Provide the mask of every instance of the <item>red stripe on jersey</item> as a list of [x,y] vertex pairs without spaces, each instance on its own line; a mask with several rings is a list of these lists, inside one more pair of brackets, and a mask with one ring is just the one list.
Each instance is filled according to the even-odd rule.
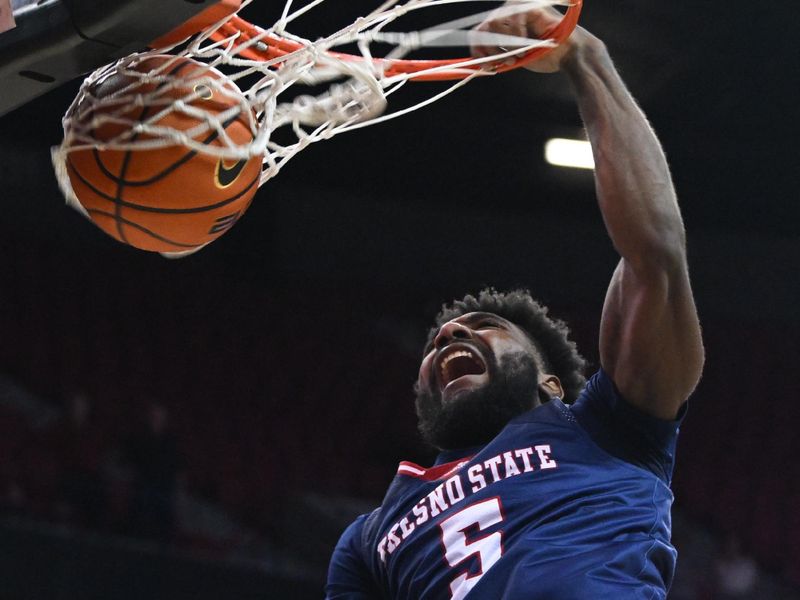
[[451,462],[428,468],[422,467],[410,461],[401,461],[397,470],[397,475],[405,475],[429,481],[437,480],[446,477],[471,460],[472,456],[468,456]]

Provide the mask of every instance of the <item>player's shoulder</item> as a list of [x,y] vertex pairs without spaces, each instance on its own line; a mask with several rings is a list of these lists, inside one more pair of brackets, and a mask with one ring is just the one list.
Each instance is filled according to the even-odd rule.
[[509,425],[520,423],[537,424],[568,427],[579,426],[580,420],[577,415],[588,406],[599,405],[612,405],[623,401],[610,375],[601,368],[596,371],[588,380],[576,399],[571,402],[567,402],[557,397],[546,403],[518,416],[510,421]]
[[681,410],[677,418],[673,420],[664,420],[645,413],[628,402],[619,391],[609,374],[601,369],[588,380],[585,388],[576,401],[569,406],[572,417],[593,442],[605,452],[630,464],[646,469],[669,485],[674,464],[677,439],[681,423],[686,413],[686,404]]

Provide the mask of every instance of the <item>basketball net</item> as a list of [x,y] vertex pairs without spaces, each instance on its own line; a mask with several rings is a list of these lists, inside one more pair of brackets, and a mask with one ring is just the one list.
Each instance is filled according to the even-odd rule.
[[[313,41],[290,33],[288,29],[298,18],[324,1],[314,0],[295,11],[292,0],[286,0],[280,19],[267,30],[248,24],[236,15],[228,16],[190,38],[129,56],[89,74],[63,119],[65,141],[52,151],[59,183],[70,205],[84,211],[72,192],[64,164],[67,153],[84,148],[143,150],[180,144],[196,152],[235,161],[260,156],[264,159],[259,186],[275,176],[284,164],[310,144],[353,130],[383,122],[419,109],[446,96],[477,77],[489,76],[521,65],[565,40],[574,27],[581,3],[562,0],[512,0],[496,10],[483,11],[420,31],[394,32],[386,29],[406,13],[448,4],[460,4],[482,0],[410,0],[401,6],[397,0],[388,0],[372,12],[328,36]],[[551,5],[568,6],[565,22],[549,39],[533,39],[473,30],[488,17],[499,18]],[[174,76],[169,60],[150,72],[136,71],[135,66],[153,56],[166,54],[193,59],[224,73],[225,77],[194,77],[185,70]],[[420,48],[469,47],[474,44],[509,50],[487,57],[440,60],[405,60],[409,53]],[[452,80],[444,90],[432,86],[433,94],[423,101],[387,113],[388,100],[411,80]],[[236,101],[227,111],[209,115],[192,104],[210,90]],[[226,134],[225,121],[245,114],[253,139],[247,143],[237,143]],[[198,125],[186,131],[163,126],[165,114],[178,111],[196,119]],[[122,75],[131,84],[101,98],[92,93],[104,79]],[[93,134],[105,124],[125,125],[114,139],[99,140]],[[287,94],[293,86],[328,86],[325,91],[316,95]],[[146,120],[134,120],[131,105],[151,107]],[[212,145],[201,142],[207,134],[216,132],[220,143]],[[344,54],[336,51],[343,46],[358,48],[358,54]],[[175,98],[174,89],[192,89],[185,97]],[[391,49],[376,57],[375,46]],[[275,131],[287,131],[276,140]],[[254,0],[244,0],[242,9]]]

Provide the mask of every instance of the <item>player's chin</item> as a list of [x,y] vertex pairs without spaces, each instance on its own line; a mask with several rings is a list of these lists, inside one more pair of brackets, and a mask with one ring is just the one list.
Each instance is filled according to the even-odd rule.
[[509,416],[502,411],[502,407],[494,405],[488,386],[463,386],[459,385],[447,391],[446,400],[439,394],[422,393],[417,396],[416,407],[418,419],[418,428],[424,440],[440,449],[451,449],[472,447],[486,443],[498,432],[507,421]]

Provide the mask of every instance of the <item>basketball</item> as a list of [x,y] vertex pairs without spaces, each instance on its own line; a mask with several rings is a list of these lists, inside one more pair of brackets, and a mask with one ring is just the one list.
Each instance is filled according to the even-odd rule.
[[[252,141],[250,110],[237,86],[216,69],[189,58],[157,54],[97,81],[88,92],[102,103],[86,102],[87,109],[77,104],[75,114],[81,125],[90,124],[93,141],[89,148],[66,148],[66,170],[75,196],[92,221],[105,232],[121,242],[143,250],[173,254],[190,253],[218,238],[235,224],[251,203],[259,184],[262,160],[260,156],[231,160],[197,151],[176,142],[152,148],[108,149],[101,144],[128,135],[129,141],[138,143],[159,139],[151,131],[161,128],[184,132],[193,140],[207,146],[224,146],[222,137],[227,137],[235,144],[243,145]],[[226,118],[217,120],[219,127],[206,126],[205,114],[212,118],[223,113]],[[138,132],[141,123],[147,123],[147,130]]]

